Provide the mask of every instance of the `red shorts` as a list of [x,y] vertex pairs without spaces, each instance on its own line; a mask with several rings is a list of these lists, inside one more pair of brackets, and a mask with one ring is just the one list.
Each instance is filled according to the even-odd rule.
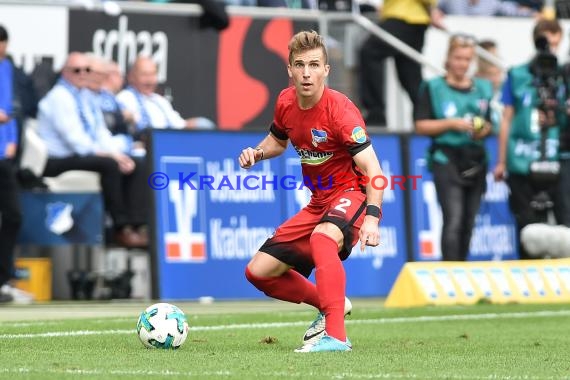
[[310,275],[314,267],[310,245],[310,238],[316,226],[323,222],[330,222],[337,226],[343,232],[343,246],[339,253],[339,257],[344,260],[349,256],[352,249],[359,239],[359,231],[365,215],[366,195],[359,191],[348,191],[340,194],[334,198],[326,205],[320,206],[308,205],[291,218],[278,227],[274,235],[265,242],[259,250],[266,253],[291,266],[297,271],[306,277]]

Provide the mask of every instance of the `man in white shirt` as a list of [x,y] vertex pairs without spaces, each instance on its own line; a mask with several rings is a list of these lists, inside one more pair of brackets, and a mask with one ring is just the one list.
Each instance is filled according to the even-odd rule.
[[213,128],[214,124],[209,120],[202,117],[198,117],[185,119],[174,109],[169,101],[163,96],[157,93],[158,80],[157,65],[150,57],[139,56],[134,63],[129,73],[128,78],[129,86],[118,94],[117,98],[119,102],[134,115],[137,132],[141,132],[148,128],[174,128],[178,129],[189,128]]
[[135,163],[130,157],[122,153],[105,125],[101,110],[93,106],[90,92],[86,88],[91,70],[88,59],[83,53],[73,52],[69,56],[62,70],[61,78],[39,103],[38,132],[46,144],[49,157],[44,172],[44,177],[56,176],[68,170],[85,170],[99,173],[105,206],[113,219],[115,231],[115,239],[118,244],[129,247],[143,247],[149,243],[133,229],[136,227],[131,221],[125,200],[132,196],[125,191],[128,187],[123,182],[133,180],[132,174],[135,169]]

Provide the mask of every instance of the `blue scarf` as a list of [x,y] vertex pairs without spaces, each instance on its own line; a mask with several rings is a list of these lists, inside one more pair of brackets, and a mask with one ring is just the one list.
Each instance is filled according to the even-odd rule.
[[[137,130],[143,130],[141,129],[156,127],[151,124],[150,117],[144,105],[143,100],[143,95],[137,90],[134,87],[130,86],[126,88],[133,93],[137,101],[138,106],[140,113],[141,118],[140,119],[136,126]],[[165,117],[167,123],[166,127],[170,127],[169,126],[170,121],[167,113],[159,103],[153,101],[151,96],[149,100],[155,104],[156,104]]]
[[[82,99],[80,90],[64,79],[59,79],[58,83],[68,90],[73,96],[75,100],[77,108],[78,113],[84,129],[92,139],[94,142],[96,139],[95,130],[95,126],[92,126],[86,116],[85,104]],[[94,113],[93,109],[90,111]]]

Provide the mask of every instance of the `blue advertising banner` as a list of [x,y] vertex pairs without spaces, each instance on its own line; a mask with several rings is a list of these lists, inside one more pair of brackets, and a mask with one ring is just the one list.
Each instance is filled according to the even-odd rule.
[[[246,281],[244,274],[245,266],[252,256],[280,223],[293,215],[308,202],[310,194],[305,186],[300,186],[303,179],[297,154],[291,148],[281,157],[263,161],[247,171],[240,168],[236,159],[244,146],[255,146],[267,133],[157,130],[152,135],[151,173],[147,184],[154,189],[156,239],[155,243],[158,283],[158,297],[164,299],[189,299],[209,296],[217,298],[253,298],[266,296]],[[395,136],[374,136],[373,140],[389,182],[384,197],[384,219],[381,225],[381,246],[374,248],[369,247],[363,252],[355,249],[346,263],[348,278],[347,294],[353,296],[382,296],[387,294],[406,259],[403,190],[397,186],[392,190],[391,176],[402,172],[401,155],[399,138]]]
[[[476,218],[468,260],[506,260],[518,258],[516,236],[516,230],[513,217],[508,207],[508,186],[503,182],[495,182],[492,172],[496,162],[497,142],[496,137],[488,137],[485,143],[490,158],[489,169],[486,177],[487,183],[487,190],[484,195],[479,213]],[[431,173],[427,167],[426,157],[431,142],[430,138],[421,136],[411,136],[409,149],[410,155],[410,175],[421,175],[422,179],[417,191],[411,192],[411,204],[413,247],[414,259],[420,261],[433,261],[441,259],[441,252],[440,243],[442,224],[442,215]]]
[[[383,196],[383,219],[380,226],[380,245],[376,247],[366,247],[363,253],[357,245],[353,250],[349,259],[346,263],[346,270],[350,280],[347,284],[347,294],[354,294],[360,296],[386,296],[389,292],[407,258],[406,229],[404,205],[405,191],[413,191],[413,182],[408,178],[404,177],[400,139],[398,136],[381,135],[370,137],[382,167],[383,173],[387,180]],[[383,186],[378,180],[379,186]],[[418,181],[418,185],[422,182]]]
[[264,137],[266,133],[244,133],[161,130],[152,132],[152,173],[149,178],[149,186],[154,187],[156,237],[157,271],[159,282],[159,297],[163,299],[187,299],[208,296],[219,298],[259,297],[264,295],[246,281],[244,275],[245,265],[266,239],[271,235],[281,219],[282,212],[278,197],[279,187],[264,181],[279,174],[280,160],[264,161],[247,171],[240,168],[237,159],[242,148],[254,145]]
[[[401,181],[405,178],[395,177],[402,174],[401,151],[399,137],[385,135],[371,137],[374,146],[382,166],[387,182],[384,192],[383,211],[383,218],[380,229],[381,244],[377,247],[366,247],[362,253],[358,245],[353,250],[350,256],[345,262],[347,277],[347,296],[384,296],[388,294],[401,268],[406,261],[407,248],[405,239],[404,194],[408,186],[412,186],[409,181],[403,182],[402,186],[394,185],[394,181]],[[291,191],[286,191],[283,197],[286,201],[286,217],[290,218],[309,202],[310,192],[306,187],[300,190]],[[285,156],[285,174],[293,176],[298,179],[298,186],[302,179],[300,161],[294,149],[288,149]],[[378,180],[378,186],[384,186],[383,182]]]

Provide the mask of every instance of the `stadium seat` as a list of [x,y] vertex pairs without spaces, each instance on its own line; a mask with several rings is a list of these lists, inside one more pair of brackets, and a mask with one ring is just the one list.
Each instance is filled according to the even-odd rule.
[[[101,250],[97,248],[103,242],[104,224],[101,216],[104,212],[101,197],[101,188],[98,173],[76,170],[65,172],[55,177],[42,177],[48,158],[48,153],[46,145],[37,133],[37,121],[32,119],[25,122],[21,144],[22,149],[19,164],[20,171],[26,170],[32,173],[41,182],[47,186],[47,191],[22,191],[22,197],[24,210],[30,207],[44,211],[48,204],[63,203],[74,204],[74,223],[78,225],[77,230],[82,232],[67,234],[54,234],[46,233],[45,221],[39,225],[37,220],[45,217],[36,215],[32,220],[25,220],[20,234],[19,243],[28,246],[39,246],[49,249],[52,260],[60,260],[54,266],[54,278],[63,278],[67,277],[72,299],[91,299],[94,288],[93,279],[97,277],[90,271],[94,253]],[[61,245],[66,245],[72,254],[72,265],[69,267],[69,258],[56,254],[56,250],[62,250]],[[85,201],[95,206],[89,207],[85,206]],[[80,261],[87,263],[84,268]],[[83,256],[84,260],[80,260],[79,256]],[[95,193],[97,198],[91,198]],[[100,226],[96,221],[101,220]],[[76,279],[81,280],[78,284]]]
[[[36,132],[36,127],[37,121],[31,120],[25,124],[22,146],[22,154],[20,164],[20,169],[30,169],[37,177],[42,177],[43,172],[48,158],[47,148]],[[82,192],[100,192],[99,174],[87,171],[74,170],[63,173],[56,177],[43,178],[51,192],[59,193]]]

